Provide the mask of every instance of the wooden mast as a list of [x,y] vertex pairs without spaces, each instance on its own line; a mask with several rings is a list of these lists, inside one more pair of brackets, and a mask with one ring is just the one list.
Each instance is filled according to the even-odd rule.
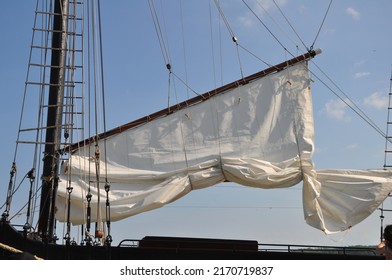
[[41,192],[40,211],[38,230],[39,234],[45,242],[55,242],[54,231],[55,200],[58,184],[59,156],[58,152],[60,148],[62,125],[63,102],[64,96],[65,69],[67,42],[67,33],[68,25],[67,21],[69,4],[68,0],[54,0],[54,6],[53,27],[52,34],[50,83],[48,100],[47,125],[45,143],[45,149],[43,161],[42,186]]

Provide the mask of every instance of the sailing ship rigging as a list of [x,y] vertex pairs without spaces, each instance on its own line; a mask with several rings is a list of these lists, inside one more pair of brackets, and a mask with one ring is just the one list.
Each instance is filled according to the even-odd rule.
[[[63,239],[66,248],[72,245],[71,225],[82,225],[82,244],[112,246],[111,222],[123,219],[163,206],[180,198],[192,191],[224,182],[232,182],[258,188],[287,188],[303,181],[304,214],[307,223],[327,233],[345,231],[369,216],[388,195],[392,188],[389,170],[315,170],[312,158],[314,152],[313,133],[313,119],[308,61],[321,52],[312,46],[302,55],[298,55],[250,76],[243,75],[240,67],[241,77],[233,82],[174,105],[169,104],[165,109],[111,129],[107,128],[105,116],[100,117],[98,113],[106,111],[100,10],[100,1],[81,2],[58,0],[37,4],[36,21],[45,24],[34,28],[24,103],[29,105],[31,100],[38,100],[37,120],[33,120],[22,113],[16,151],[21,144],[28,144],[34,148],[32,164],[24,178],[30,181],[26,218],[23,230],[23,238],[38,240],[47,246],[57,243],[56,224],[59,220],[65,224]],[[11,169],[6,201],[2,219],[3,231],[8,233],[13,194],[17,188],[16,176],[19,157],[16,152]],[[242,48],[226,20],[219,2],[214,0],[220,18],[225,22],[237,51]],[[167,54],[163,51],[170,82],[174,76],[189,89],[188,83],[177,75]],[[162,50],[166,50],[154,4],[149,1]],[[85,112],[81,109],[91,104],[94,110]],[[87,115],[94,117],[91,123],[84,120]],[[35,207],[38,197],[40,210],[36,212]],[[87,127],[88,133],[81,132]],[[38,41],[46,43],[39,46]]]

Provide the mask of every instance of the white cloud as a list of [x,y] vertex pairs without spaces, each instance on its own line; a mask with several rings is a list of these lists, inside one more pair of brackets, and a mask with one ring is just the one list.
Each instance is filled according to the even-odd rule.
[[324,31],[325,34],[333,34],[331,35],[335,34],[336,30],[337,29],[329,28],[325,28]]
[[348,115],[347,117],[347,110],[346,110],[348,106],[341,100],[339,99],[334,99],[336,100],[331,100],[326,103],[324,107],[323,112],[329,117],[333,119],[340,120],[349,121],[350,119]]
[[357,79],[370,75],[370,72],[359,72],[354,74],[354,78]]
[[377,109],[383,109],[387,108],[389,101],[389,99],[387,95],[383,93],[377,92],[374,93],[364,99],[364,104]]
[[356,149],[360,146],[356,143],[353,143],[348,145],[344,148],[347,150],[351,150]]
[[364,60],[362,60],[357,62],[353,65],[356,67],[358,67],[364,65],[366,61]]
[[249,13],[248,12],[245,16],[241,16],[240,15],[239,20],[241,24],[241,25],[247,28],[252,27],[255,25],[254,17],[253,14]]
[[358,11],[351,7],[350,7],[346,9],[346,13],[351,16],[354,20],[358,20],[360,17],[360,13]]

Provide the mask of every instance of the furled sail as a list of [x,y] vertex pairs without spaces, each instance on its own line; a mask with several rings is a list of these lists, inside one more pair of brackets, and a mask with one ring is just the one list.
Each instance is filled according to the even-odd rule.
[[[105,213],[105,183],[109,182],[110,217],[112,221],[123,219],[133,215],[160,207],[181,197],[193,190],[204,188],[226,181],[259,188],[288,188],[304,180],[303,197],[305,219],[309,224],[326,232],[340,231],[350,227],[367,217],[385,198],[392,189],[390,173],[386,171],[328,171],[316,172],[313,167],[312,156],[314,148],[313,139],[313,115],[308,71],[306,62],[302,62],[270,75],[260,78],[196,104],[98,141],[102,153],[98,160],[95,156],[95,143],[78,148],[63,165],[57,196],[57,220],[66,221],[68,206],[70,210],[70,222],[77,224],[84,223],[86,219],[87,192],[91,194],[92,221],[100,219],[99,213]],[[98,203],[101,210],[97,211]]]

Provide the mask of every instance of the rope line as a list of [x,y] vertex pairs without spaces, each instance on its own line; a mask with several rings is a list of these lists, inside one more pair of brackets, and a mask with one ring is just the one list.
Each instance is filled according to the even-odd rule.
[[[327,16],[329,12],[333,0],[331,0],[328,7],[321,24],[314,40],[310,48],[310,50],[312,50],[314,46],[324,24]],[[274,1],[275,3],[275,0]]]
[[294,57],[294,55],[290,52],[288,50],[283,44],[271,30],[267,26],[255,12],[246,2],[247,1],[243,0],[242,1],[245,5],[250,11],[264,27],[277,42],[282,48],[292,56]]
[[222,18],[228,31],[233,39],[234,41],[235,35],[224,13],[223,12],[223,11],[220,6],[220,5],[217,0],[214,0],[215,6],[216,6],[218,11]]
[[238,62],[239,64],[241,77],[244,78],[243,69],[240,56],[238,40],[229,24],[229,23],[218,1],[216,0],[214,0],[215,6],[216,4],[217,9],[225,24],[227,29],[229,32],[231,36],[232,40],[236,45],[236,50]]
[[[309,51],[309,49],[304,42],[295,29],[289,20],[285,15],[282,10],[276,2],[275,0],[273,0],[273,1],[275,5],[279,11],[290,27],[294,33],[300,41],[307,51]],[[268,14],[266,10],[262,7],[264,11]],[[260,6],[262,5],[260,4],[259,4]]]
[[158,16],[154,5],[153,0],[148,0],[149,4],[150,10],[152,17],[155,29],[162,54],[166,67],[170,70],[170,60],[168,51],[165,42],[164,44],[163,34],[158,18]]
[[[0,241],[0,248],[9,252],[14,253],[22,253],[24,252],[20,250],[10,246],[2,243]],[[43,260],[43,259],[34,255],[34,258],[37,260]]]
[[341,96],[334,90],[330,86],[311,70],[309,70],[312,74],[315,77],[325,86],[337,97],[351,109],[361,118],[373,128],[377,132],[382,136],[385,138],[386,136],[385,132],[374,123],[366,114],[363,110],[359,108],[345,92],[334,82],[332,80],[313,60],[312,62],[316,67],[341,93],[345,98]]

